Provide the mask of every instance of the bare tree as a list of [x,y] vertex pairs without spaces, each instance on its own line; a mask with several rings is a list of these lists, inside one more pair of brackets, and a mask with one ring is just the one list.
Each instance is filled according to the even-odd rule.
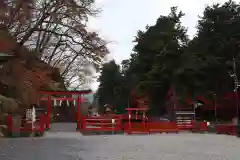
[[91,32],[87,29],[88,19],[89,16],[95,16],[100,10],[94,7],[94,0],[8,0],[7,15],[8,27],[12,35],[16,38],[20,45],[25,46],[35,52],[42,59],[49,64],[60,69],[61,75],[64,78],[66,86],[78,87],[78,84],[85,83],[85,75],[90,75],[89,66],[93,66],[98,69],[107,53],[108,55],[107,42],[100,38],[96,32]]

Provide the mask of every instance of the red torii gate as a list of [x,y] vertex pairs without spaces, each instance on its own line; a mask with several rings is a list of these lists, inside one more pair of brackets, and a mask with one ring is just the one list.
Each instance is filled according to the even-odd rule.
[[42,90],[41,89],[40,94],[47,95],[47,98],[42,98],[38,100],[47,100],[47,107],[46,124],[46,129],[50,129],[51,116],[52,100],[52,96],[55,95],[78,95],[76,99],[71,96],[72,97],[57,97],[53,99],[58,100],[64,101],[65,100],[70,100],[72,101],[77,100],[77,114],[76,118],[77,124],[77,129],[81,129],[81,120],[82,114],[81,116],[81,111],[82,95],[88,94],[92,93],[92,90],[88,90],[74,91],[52,91]]

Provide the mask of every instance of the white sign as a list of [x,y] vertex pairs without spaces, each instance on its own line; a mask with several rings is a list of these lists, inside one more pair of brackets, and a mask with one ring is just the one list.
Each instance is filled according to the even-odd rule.
[[131,119],[131,114],[129,114],[129,119]]
[[[53,99],[53,105],[56,106],[61,106],[63,102],[63,101],[63,100],[62,100]],[[71,102],[70,104],[70,101],[71,100],[64,100],[65,101],[66,101],[66,106],[70,106]],[[72,100],[71,101],[73,101],[73,105],[76,106],[76,100]]]
[[35,125],[34,125],[36,121],[36,111],[34,106],[32,109],[32,114],[30,115],[32,115],[31,119],[32,123],[32,129],[36,128],[35,127]]
[[31,119],[34,123],[36,120],[36,111],[34,106],[32,109],[32,114],[30,115],[32,115]]
[[112,124],[115,124],[115,119],[112,119]]
[[53,105],[56,106],[57,106],[57,100],[55,98],[54,101]]

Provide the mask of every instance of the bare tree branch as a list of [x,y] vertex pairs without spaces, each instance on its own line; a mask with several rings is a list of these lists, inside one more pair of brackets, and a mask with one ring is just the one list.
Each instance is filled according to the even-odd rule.
[[70,85],[78,86],[77,84],[86,83],[85,78],[87,67],[86,63],[96,67],[100,66],[106,54],[108,55],[107,42],[100,38],[97,33],[88,31],[87,27],[88,17],[96,15],[100,10],[93,7],[93,0],[34,0],[30,1],[22,0],[9,0],[8,8],[9,12],[9,22],[8,26],[11,33],[18,41],[20,45],[23,45],[37,53],[39,57],[49,64],[55,67],[60,67],[61,74],[66,81],[66,86]]

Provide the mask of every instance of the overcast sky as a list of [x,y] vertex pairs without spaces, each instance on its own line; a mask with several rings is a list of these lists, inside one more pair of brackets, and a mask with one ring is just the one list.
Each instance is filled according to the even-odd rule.
[[[117,63],[121,63],[121,61],[128,58],[132,50],[134,44],[132,42],[138,30],[144,30],[146,25],[154,25],[157,19],[161,15],[168,15],[170,11],[170,7],[174,6],[178,6],[178,9],[183,11],[186,14],[182,20],[183,25],[188,28],[188,34],[192,37],[196,32],[196,27],[198,16],[201,16],[204,8],[207,4],[220,3],[227,1],[225,0],[96,0],[97,6],[101,7],[103,11],[101,13],[97,18],[90,18],[90,27],[98,31],[102,37],[108,41],[113,42],[108,45],[110,52],[109,58],[112,59],[113,58]],[[95,83],[92,85],[93,89],[97,89],[98,83]]]

